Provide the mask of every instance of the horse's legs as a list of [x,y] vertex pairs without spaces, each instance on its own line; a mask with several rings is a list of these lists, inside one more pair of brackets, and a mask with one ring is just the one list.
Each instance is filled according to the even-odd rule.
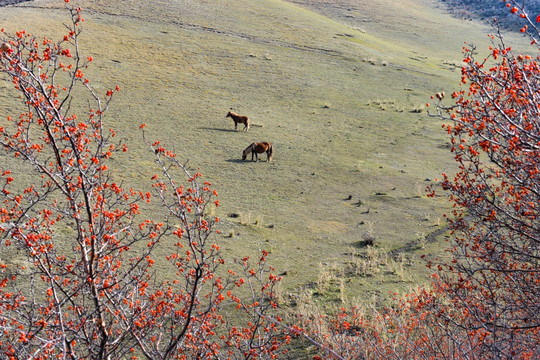
[[239,124],[235,121],[234,120],[235,126],[235,131],[237,131],[237,124]]

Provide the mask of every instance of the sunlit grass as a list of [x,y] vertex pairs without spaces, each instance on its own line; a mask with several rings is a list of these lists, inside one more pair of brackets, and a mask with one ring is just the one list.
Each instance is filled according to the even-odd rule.
[[[221,205],[214,213],[221,218],[222,233],[220,240],[226,257],[256,254],[260,248],[270,249],[273,266],[287,271],[283,287],[292,291],[317,281],[321,262],[345,268],[352,259],[346,254],[368,234],[376,240],[372,251],[382,254],[405,248],[408,261],[396,258],[380,266],[377,254],[363,270],[355,268],[359,275],[379,270],[375,276],[359,276],[344,284],[336,282],[341,296],[352,298],[403,289],[426,279],[425,265],[417,259],[420,254],[436,255],[445,247],[424,242],[420,248],[409,245],[442,227],[440,219],[447,206],[445,198],[427,199],[423,189],[443,171],[451,172],[454,167],[439,120],[427,116],[424,105],[436,91],[455,89],[460,77],[454,66],[463,36],[484,42],[481,26],[456,21],[417,0],[408,0],[411,15],[421,23],[392,21],[388,26],[369,21],[357,28],[343,21],[331,19],[283,1],[178,1],[158,2],[146,0],[119,1],[77,1],[86,10],[82,48],[95,59],[87,74],[101,93],[118,84],[122,90],[112,105],[107,118],[131,151],[115,159],[113,174],[127,185],[145,189],[155,171],[152,159],[142,145],[138,125],[146,123],[149,136],[163,141],[202,173],[219,190]],[[36,34],[59,35],[66,13],[53,7],[63,7],[63,1],[38,1],[19,7],[1,8],[0,25],[10,31],[25,28]],[[271,141],[275,150],[272,163],[241,161],[241,151],[253,141]],[[0,82],[0,119],[20,111],[5,82]],[[249,117],[255,125],[248,133],[233,131],[234,125],[225,115],[229,109]],[[365,9],[363,17],[381,19],[385,1],[372,1],[373,10]],[[441,36],[441,22],[454,25],[457,39]],[[389,7],[388,20],[396,19],[396,10]],[[356,249],[368,260],[371,255],[362,247]],[[413,41],[409,30],[414,25]],[[150,211],[159,211],[158,203]]]

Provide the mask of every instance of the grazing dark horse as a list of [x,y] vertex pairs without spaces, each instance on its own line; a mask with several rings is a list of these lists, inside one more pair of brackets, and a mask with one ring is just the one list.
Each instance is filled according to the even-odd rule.
[[248,154],[249,154],[250,151],[252,155],[252,162],[254,159],[254,155],[256,159],[256,162],[258,162],[258,154],[262,154],[262,153],[266,152],[267,156],[267,162],[271,161],[273,152],[272,144],[269,142],[263,142],[261,143],[253,143],[246,148],[243,152],[242,160],[246,160]]
[[231,117],[233,120],[235,124],[235,130],[237,130],[237,127],[238,123],[243,124],[245,125],[243,130],[246,131],[248,131],[250,126],[249,125],[249,118],[246,116],[239,115],[231,111],[230,110],[226,116],[227,117]]

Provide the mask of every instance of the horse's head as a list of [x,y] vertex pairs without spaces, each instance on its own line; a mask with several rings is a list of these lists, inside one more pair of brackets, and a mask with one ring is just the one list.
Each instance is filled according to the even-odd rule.
[[243,152],[242,159],[242,160],[246,160],[247,156],[252,150],[255,145],[255,143],[250,144]]
[[231,116],[231,111],[229,111],[226,116],[227,117],[231,117],[232,115]]

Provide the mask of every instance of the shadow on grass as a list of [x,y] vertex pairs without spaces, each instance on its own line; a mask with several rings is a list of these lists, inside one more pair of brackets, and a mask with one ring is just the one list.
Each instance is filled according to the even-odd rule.
[[232,129],[215,128],[207,127],[202,127],[199,129],[204,130],[209,130],[225,132],[237,132],[236,130]]
[[358,248],[365,248],[369,246],[374,246],[374,239],[364,239],[366,240],[358,241],[352,244],[353,247]]
[[225,161],[232,163],[242,163],[247,164],[251,163],[255,164],[260,163],[268,163],[268,161],[264,160],[259,160],[258,162],[250,160],[250,159],[243,160],[239,158],[236,158],[232,159],[228,159]]
[[239,159],[228,159],[225,161],[232,163],[239,163],[246,164],[251,162],[251,161]]

